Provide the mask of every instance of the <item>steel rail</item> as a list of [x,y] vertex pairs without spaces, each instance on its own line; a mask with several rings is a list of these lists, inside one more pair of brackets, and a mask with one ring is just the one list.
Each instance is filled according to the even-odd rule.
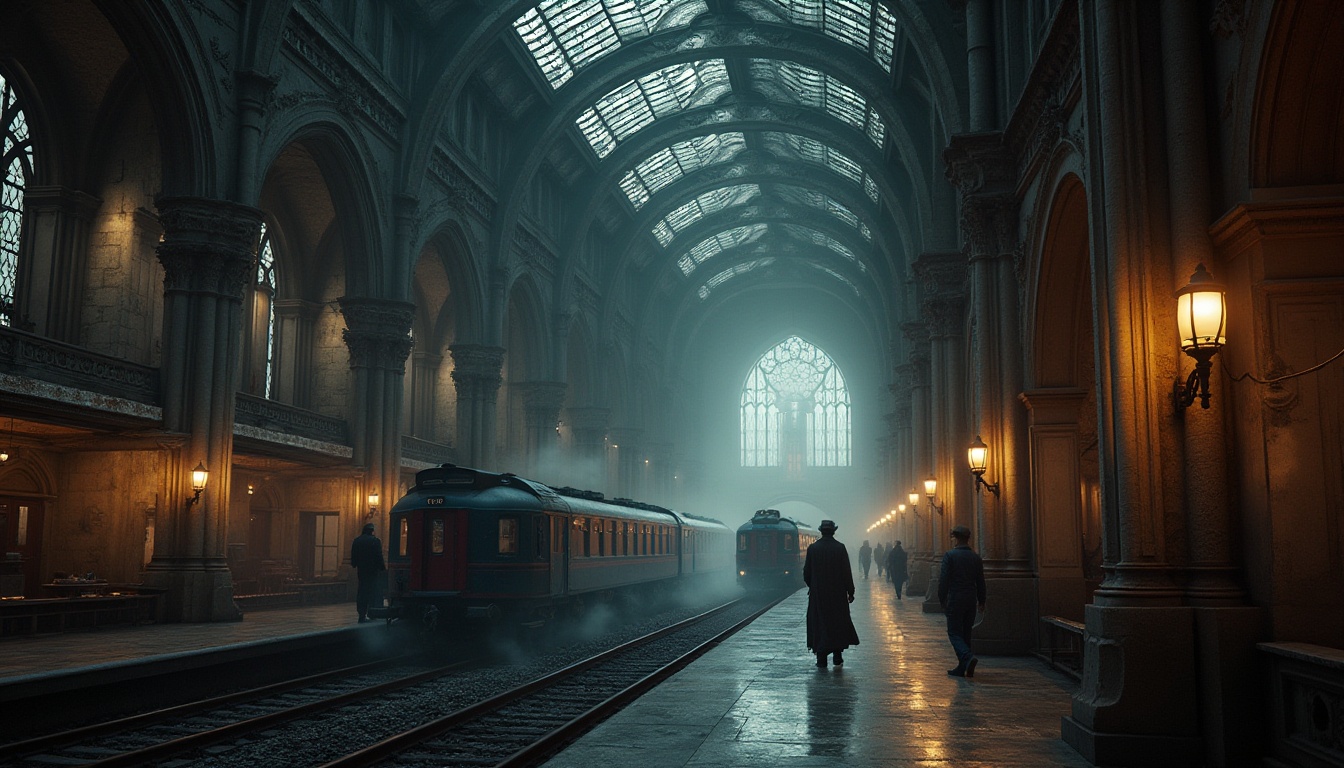
[[391,737],[358,751],[324,764],[319,768],[363,768],[376,764],[393,755],[423,743],[461,723],[469,721],[551,686],[569,677],[605,662],[616,656],[699,623],[730,608],[743,600],[739,598],[710,610],[630,641],[554,672]]

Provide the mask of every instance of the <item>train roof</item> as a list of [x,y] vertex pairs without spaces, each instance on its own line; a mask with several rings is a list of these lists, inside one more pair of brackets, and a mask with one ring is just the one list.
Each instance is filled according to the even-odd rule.
[[598,515],[645,521],[661,524],[679,524],[697,527],[727,528],[719,521],[628,499],[607,499],[599,492],[561,486],[555,487],[507,473],[497,473],[449,464],[417,471],[415,485],[397,506],[401,506],[408,499],[437,493],[465,493],[474,497],[474,502],[483,507],[506,507],[517,508],[524,499],[520,494],[530,497],[538,509],[574,514]]
[[820,532],[811,526],[780,514],[780,510],[770,509],[763,509],[756,511],[751,519],[737,528],[738,532],[744,532],[754,530],[776,530],[782,528],[792,528],[802,532],[814,534],[820,538]]

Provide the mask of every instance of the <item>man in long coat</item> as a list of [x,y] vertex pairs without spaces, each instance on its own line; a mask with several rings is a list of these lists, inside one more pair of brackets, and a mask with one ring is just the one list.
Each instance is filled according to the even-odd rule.
[[849,605],[854,600],[855,586],[846,547],[833,537],[837,527],[833,521],[823,520],[819,527],[822,537],[808,547],[802,577],[809,588],[807,616],[807,645],[816,655],[818,668],[827,668],[827,656],[832,654],[834,664],[843,665],[842,650],[860,643],[849,613]]
[[901,541],[897,541],[887,554],[887,565],[888,579],[894,584],[897,598],[902,599],[902,587],[908,579],[908,553],[903,549]]
[[356,604],[360,624],[369,621],[368,611],[380,601],[379,576],[386,570],[381,541],[374,534],[375,524],[369,523],[363,526],[362,534],[352,542],[350,564],[356,569],[358,577],[358,586]]

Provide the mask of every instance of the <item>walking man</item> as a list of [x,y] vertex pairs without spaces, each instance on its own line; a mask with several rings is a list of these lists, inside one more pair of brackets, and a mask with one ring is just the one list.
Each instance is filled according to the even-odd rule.
[[887,557],[887,571],[889,580],[894,584],[897,600],[902,599],[902,591],[904,583],[908,580],[908,555],[902,546],[902,542],[898,540],[888,552]]
[[872,558],[872,549],[869,544],[868,540],[864,540],[859,551],[860,562],[863,572],[863,579],[868,579]]
[[954,547],[945,553],[940,566],[939,599],[945,610],[948,636],[958,659],[957,667],[947,671],[951,677],[973,677],[978,660],[973,654],[970,645],[977,607],[981,610],[985,608],[986,594],[982,558],[969,547],[970,531],[966,526],[957,525],[951,531]]
[[886,561],[885,556],[885,550],[880,540],[873,550],[873,562],[876,568],[878,579],[882,578]]
[[374,535],[375,526],[372,522],[363,525],[362,534],[352,542],[350,561],[352,566],[357,570],[358,582],[356,605],[360,624],[369,621],[368,611],[380,598],[379,575],[386,570],[380,539]]
[[822,537],[808,547],[803,572],[803,579],[809,588],[806,619],[807,633],[807,645],[816,655],[818,668],[826,669],[828,655],[833,655],[833,662],[837,667],[843,664],[842,651],[849,646],[860,644],[848,608],[855,598],[855,586],[846,547],[833,537],[837,527],[833,521],[823,520],[819,527]]

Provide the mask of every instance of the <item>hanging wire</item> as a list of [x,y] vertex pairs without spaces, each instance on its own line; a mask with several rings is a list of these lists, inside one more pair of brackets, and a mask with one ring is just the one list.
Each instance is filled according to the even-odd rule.
[[1344,348],[1322,362],[1303,370],[1281,376],[1268,379],[1261,379],[1255,376],[1250,371],[1235,377],[1224,367],[1225,372],[1232,382],[1236,383],[1248,378],[1259,384],[1266,385],[1274,385],[1282,381],[1298,377],[1321,369],[1338,359],[1344,355]]

